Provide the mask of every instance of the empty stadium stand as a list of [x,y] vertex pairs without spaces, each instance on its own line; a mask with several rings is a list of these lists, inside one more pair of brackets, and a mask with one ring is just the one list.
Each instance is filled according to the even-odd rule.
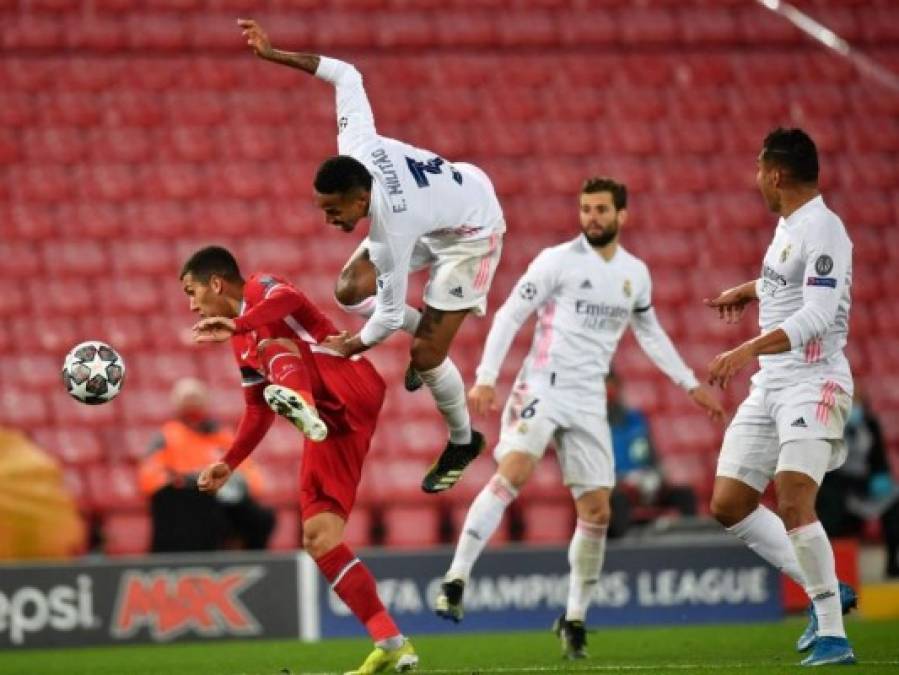
[[[477,162],[492,176],[507,214],[509,235],[490,299],[495,310],[536,252],[577,234],[576,197],[581,180],[589,174],[612,174],[631,186],[631,208],[623,245],[648,261],[654,275],[655,305],[686,359],[701,375],[712,355],[755,333],[754,314],[737,327],[722,326],[701,305],[702,298],[755,275],[775,223],[754,188],[755,159],[761,140],[772,125],[802,125],[820,142],[825,196],[845,219],[855,243],[855,275],[850,354],[858,381],[879,412],[899,407],[899,304],[888,301],[899,256],[899,96],[863,78],[855,69],[755,3],[738,0],[336,0],[326,3],[309,0],[4,0],[0,85],[0,310],[0,423],[25,429],[66,467],[66,481],[83,511],[99,525],[108,554],[145,551],[149,527],[133,471],[149,434],[167,414],[166,392],[175,378],[194,374],[214,384],[215,409],[233,424],[242,410],[238,376],[227,347],[193,346],[184,332],[193,322],[178,282],[179,263],[197,246],[218,242],[233,249],[245,268],[286,274],[343,327],[359,326],[331,300],[332,281],[362,236],[334,233],[311,204],[311,178],[318,162],[336,151],[333,93],[326,84],[253,58],[243,46],[234,18],[252,10],[279,46],[333,54],[353,61],[364,74],[380,131],[457,159]],[[354,545],[420,546],[436,543],[458,531],[467,504],[493,470],[488,457],[459,486],[442,497],[426,496],[417,488],[425,467],[443,446],[444,428],[426,391],[408,395],[401,386],[409,338],[399,334],[370,354],[391,385],[348,533]],[[657,371],[628,336],[616,360],[632,403],[649,411],[661,457],[676,478],[694,484],[703,501],[709,494],[720,431]],[[899,12],[890,0],[806,0],[796,3],[892,70],[899,68]],[[107,406],[85,407],[67,398],[58,379],[63,355],[76,341],[104,338],[123,352],[128,369],[123,395]],[[257,454],[269,484],[268,500],[281,514],[274,547],[298,546],[297,480],[301,441],[289,426],[278,423]],[[522,496],[525,541],[567,540],[575,516],[550,455]],[[452,354],[470,383],[490,321],[472,319],[463,328]],[[528,330],[514,344],[501,376],[503,396],[527,346]],[[731,411],[746,391],[747,373],[723,395]],[[882,419],[893,452],[899,445],[899,416]],[[476,421],[494,442],[499,419]],[[420,298],[421,276],[410,287],[410,299]]]

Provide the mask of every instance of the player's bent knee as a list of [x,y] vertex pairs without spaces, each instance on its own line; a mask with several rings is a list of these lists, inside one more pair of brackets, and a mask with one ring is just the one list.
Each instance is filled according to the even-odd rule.
[[731,527],[744,519],[751,511],[747,512],[743,505],[725,495],[716,494],[714,494],[710,503],[710,513],[719,523],[726,527]]
[[497,473],[505,479],[511,486],[517,490],[521,489],[529,479],[535,467],[535,462],[532,456],[526,453],[520,452],[511,452],[501,460],[498,468]]
[[781,496],[778,500],[777,512],[783,521],[787,530],[791,530],[801,526],[814,522],[817,518],[813,503],[809,504],[800,499],[785,498]]
[[606,526],[610,523],[611,517],[611,511],[608,494],[604,494],[599,491],[587,493],[578,498],[576,502],[576,508],[578,519],[592,524]]
[[339,533],[331,532],[324,529],[319,529],[311,532],[304,531],[303,536],[303,548],[313,559],[317,559],[338,545],[341,541]]

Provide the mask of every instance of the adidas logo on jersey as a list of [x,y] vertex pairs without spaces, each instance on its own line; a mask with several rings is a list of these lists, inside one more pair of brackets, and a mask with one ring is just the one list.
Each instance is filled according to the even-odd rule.
[[461,286],[457,286],[449,291],[449,295],[450,294],[456,297],[461,298],[463,297],[463,290]]
[[592,289],[592,284],[589,279],[585,279],[580,285],[581,290],[582,289]]
[[798,428],[807,428],[806,422],[803,417],[799,417],[791,423],[791,427]]

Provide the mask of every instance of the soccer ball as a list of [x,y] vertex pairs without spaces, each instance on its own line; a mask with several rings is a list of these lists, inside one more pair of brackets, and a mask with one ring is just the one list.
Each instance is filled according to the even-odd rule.
[[115,398],[120,392],[124,381],[125,369],[124,359],[110,346],[100,341],[91,340],[78,344],[66,355],[62,371],[62,376],[67,392],[78,401],[90,405],[102,404]]

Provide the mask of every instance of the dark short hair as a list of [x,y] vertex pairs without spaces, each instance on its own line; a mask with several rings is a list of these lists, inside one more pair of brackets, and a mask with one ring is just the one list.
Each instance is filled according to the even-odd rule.
[[814,142],[808,134],[799,128],[787,128],[777,127],[764,138],[762,156],[763,161],[777,166],[786,170],[794,181],[801,183],[816,183],[819,175],[819,166],[817,150]]
[[342,194],[360,188],[370,192],[372,185],[372,176],[363,164],[354,158],[346,155],[337,155],[326,160],[320,165],[314,179],[314,189],[321,194]]
[[604,192],[609,192],[612,196],[614,205],[617,211],[627,208],[627,189],[625,185],[607,177],[590,177],[585,180],[581,189],[581,194]]
[[243,281],[236,258],[226,249],[219,246],[207,246],[193,253],[183,266],[179,278],[183,279],[185,275],[189,274],[196,280],[204,284],[208,283],[211,276],[216,275],[228,281],[239,282]]

